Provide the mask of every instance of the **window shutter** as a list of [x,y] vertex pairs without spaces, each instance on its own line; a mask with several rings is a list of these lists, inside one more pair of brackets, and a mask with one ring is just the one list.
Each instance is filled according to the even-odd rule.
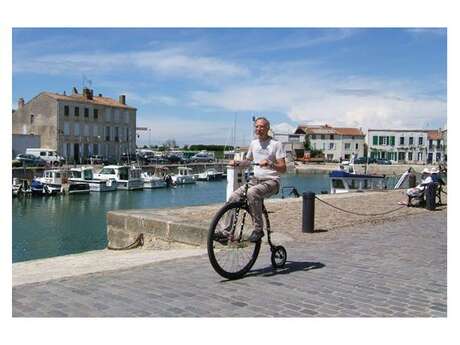
[[373,145],[377,145],[378,143],[378,136],[373,136]]

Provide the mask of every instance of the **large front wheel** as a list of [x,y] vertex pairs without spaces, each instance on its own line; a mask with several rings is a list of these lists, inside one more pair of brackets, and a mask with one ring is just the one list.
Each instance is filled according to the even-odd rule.
[[[210,262],[216,272],[225,278],[230,279],[237,279],[242,277],[251,269],[255,262],[260,251],[261,241],[252,244],[248,239],[253,229],[252,216],[246,205],[240,202],[236,202],[224,205],[217,213],[211,223],[208,234],[207,246]],[[218,234],[226,234],[228,239],[222,239],[222,235]],[[267,214],[264,214],[265,219]]]

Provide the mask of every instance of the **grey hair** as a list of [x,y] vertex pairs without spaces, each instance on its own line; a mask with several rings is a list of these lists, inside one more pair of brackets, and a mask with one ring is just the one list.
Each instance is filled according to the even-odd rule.
[[258,116],[260,117],[255,118],[254,123],[258,121],[259,120],[264,120],[267,124],[269,129],[270,127],[270,121],[266,118],[262,116]]

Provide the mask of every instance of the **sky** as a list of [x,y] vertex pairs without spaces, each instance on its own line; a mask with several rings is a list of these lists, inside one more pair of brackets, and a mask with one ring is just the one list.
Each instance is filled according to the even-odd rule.
[[13,70],[12,107],[16,110],[18,98],[23,97],[26,102],[43,91],[70,93],[74,86],[81,90],[84,85],[94,89],[94,93],[118,99],[118,95],[125,94],[129,105],[137,108],[137,127],[148,127],[149,131],[139,133],[138,144],[160,144],[172,138],[179,144],[216,144],[245,146],[251,138],[251,117],[261,115],[270,119],[274,131],[280,133],[292,132],[300,124],[327,124],[339,127],[410,129],[445,128],[447,123],[447,29],[438,28],[153,28],[13,28]]

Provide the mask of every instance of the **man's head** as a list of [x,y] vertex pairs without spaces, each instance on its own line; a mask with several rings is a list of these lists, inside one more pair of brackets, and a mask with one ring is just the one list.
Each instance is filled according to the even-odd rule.
[[270,128],[270,122],[264,117],[257,117],[255,121],[255,133],[259,139],[260,139],[264,140],[268,138],[268,132]]

